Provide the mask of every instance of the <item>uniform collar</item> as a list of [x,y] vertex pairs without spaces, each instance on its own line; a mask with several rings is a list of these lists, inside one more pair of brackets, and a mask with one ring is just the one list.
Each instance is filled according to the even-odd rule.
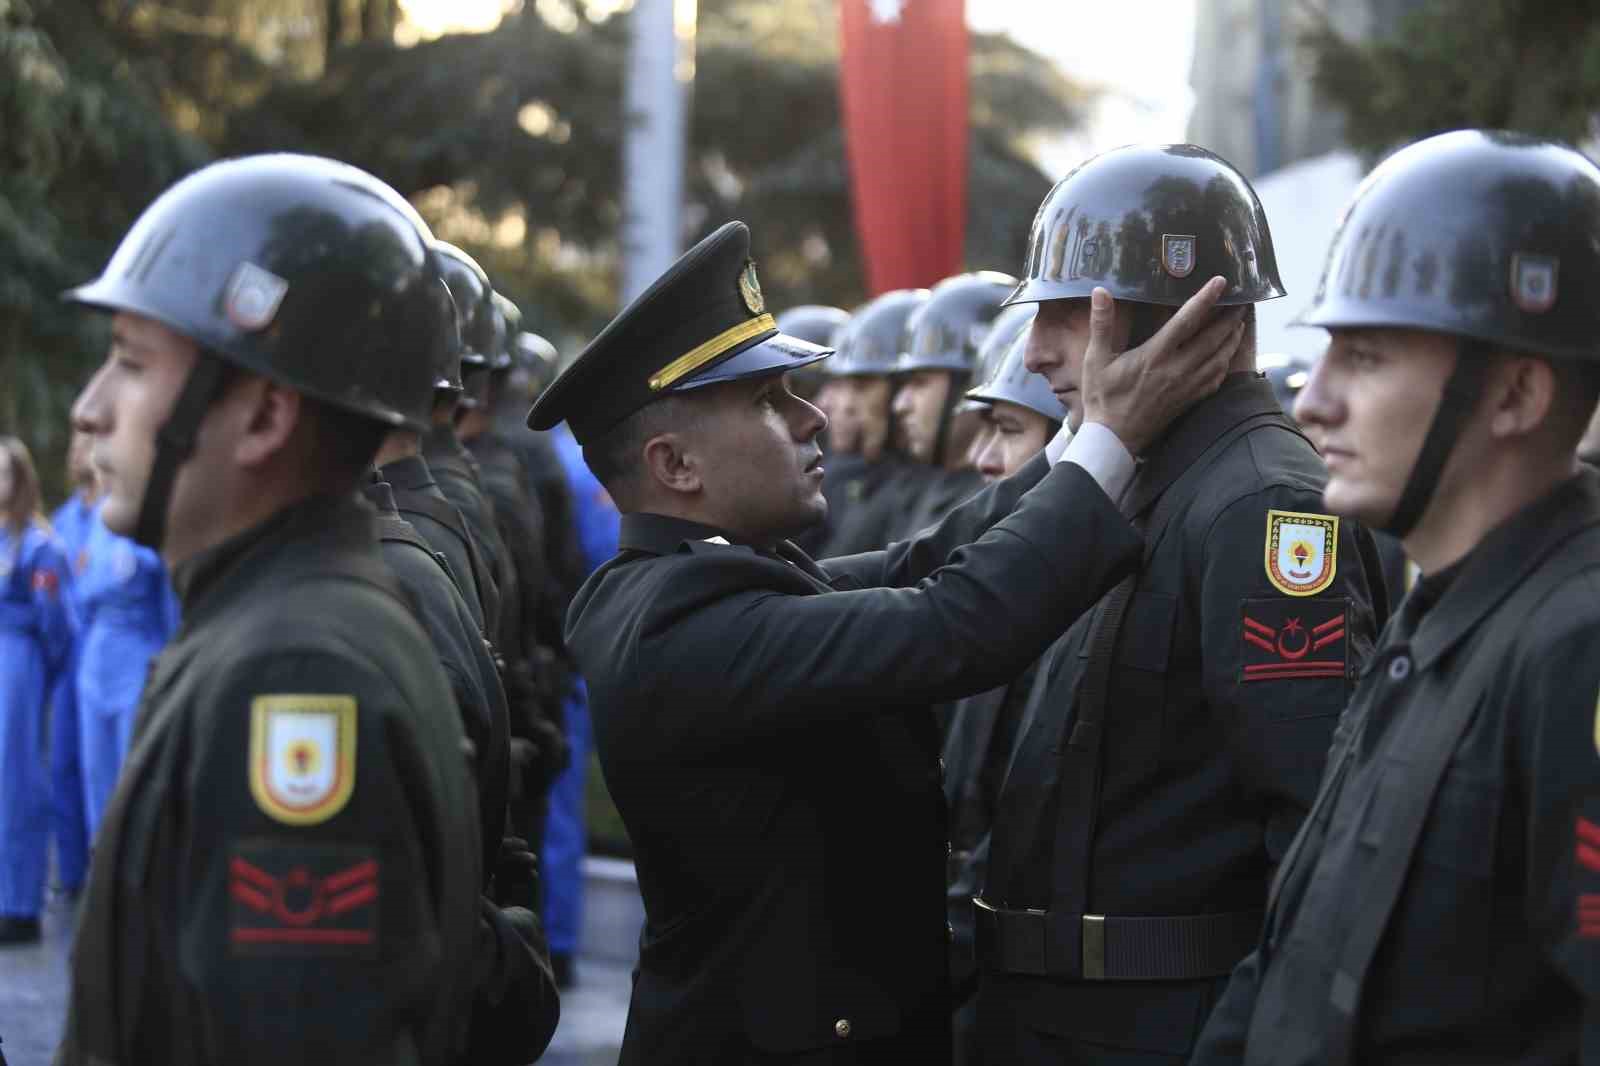
[[265,569],[255,563],[270,558],[285,545],[299,541],[323,541],[317,551],[329,554],[348,545],[372,542],[371,508],[353,492],[347,495],[316,495],[290,505],[255,526],[193,556],[172,570],[172,583],[181,605],[185,631],[194,628],[212,604],[227,601],[226,591]]
[[419,453],[396,459],[379,467],[379,472],[385,481],[404,490],[416,491],[425,489],[436,484],[432,473],[425,460]]
[[725,532],[715,527],[685,519],[643,512],[631,512],[622,514],[619,533],[619,551],[639,551],[659,555],[672,555],[685,543],[712,541],[730,545],[733,541]]
[[1274,414],[1282,416],[1282,410],[1265,378],[1254,372],[1237,372],[1228,375],[1216,393],[1202,400],[1182,415],[1142,458],[1140,471],[1132,485],[1123,510],[1126,514],[1137,515],[1155,501],[1213,442],[1233,427],[1251,418]]
[[1586,468],[1491,531],[1458,565],[1457,572],[1437,602],[1423,616],[1411,644],[1413,659],[1418,669],[1427,669],[1469,634],[1544,561],[1581,530],[1600,523],[1600,474]]

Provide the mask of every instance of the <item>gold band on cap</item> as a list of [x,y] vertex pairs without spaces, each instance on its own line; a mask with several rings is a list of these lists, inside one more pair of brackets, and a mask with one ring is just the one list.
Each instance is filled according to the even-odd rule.
[[724,331],[658,370],[648,381],[651,391],[659,391],[670,386],[730,349],[762,333],[778,329],[772,314],[762,314]]

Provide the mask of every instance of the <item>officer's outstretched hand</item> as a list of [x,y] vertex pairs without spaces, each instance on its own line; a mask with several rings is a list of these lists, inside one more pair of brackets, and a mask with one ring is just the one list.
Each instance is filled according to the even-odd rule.
[[1090,339],[1085,357],[1081,383],[1085,421],[1101,423],[1113,432],[1135,456],[1151,445],[1177,416],[1218,388],[1243,336],[1244,308],[1214,310],[1227,285],[1222,277],[1214,277],[1145,343],[1121,353],[1114,350],[1115,303],[1106,289],[1096,287],[1091,296]]

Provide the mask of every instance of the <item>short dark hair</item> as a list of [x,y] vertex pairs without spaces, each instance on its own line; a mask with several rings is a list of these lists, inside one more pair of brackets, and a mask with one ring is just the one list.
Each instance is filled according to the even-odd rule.
[[625,493],[626,488],[640,472],[640,453],[645,443],[659,434],[682,428],[694,419],[694,405],[687,396],[667,395],[634,412],[596,438],[583,445],[582,452],[584,460],[594,475],[615,499]]
[[1549,358],[1548,361],[1554,373],[1556,394],[1551,413],[1559,421],[1558,431],[1571,438],[1574,447],[1582,437],[1600,401],[1600,364],[1588,361]]

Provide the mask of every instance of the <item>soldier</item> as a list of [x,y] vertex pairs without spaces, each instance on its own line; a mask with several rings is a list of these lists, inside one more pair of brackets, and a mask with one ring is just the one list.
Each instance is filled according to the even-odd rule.
[[1359,187],[1331,245],[1321,285],[1300,322],[1329,329],[1333,342],[1297,403],[1297,417],[1320,431],[1328,458],[1327,508],[1394,532],[1425,574],[1385,633],[1341,721],[1317,803],[1277,874],[1262,940],[1236,971],[1193,1057],[1199,1063],[1593,1062],[1600,997],[1600,752],[1595,699],[1600,674],[1600,479],[1577,465],[1573,452],[1600,393],[1600,168],[1567,146],[1502,132],[1460,131],[1424,140],[1393,155]]
[[620,554],[589,577],[569,613],[568,638],[591,685],[600,760],[635,849],[647,916],[622,1063],[870,1062],[939,1064],[949,1058],[943,831],[937,732],[927,704],[980,691],[1014,675],[1137,558],[1140,540],[1112,505],[1134,467],[1121,439],[1140,449],[1167,417],[1215,385],[1239,337],[1233,322],[1217,322],[1194,338],[1222,287],[1213,283],[1141,353],[1088,355],[1086,429],[958,510],[921,540],[819,566],[783,539],[820,518],[819,412],[784,387],[783,373],[829,352],[780,334],[766,312],[743,224],[729,222],[692,249],[604,329],[532,409],[530,426],[543,430],[565,419],[624,515]]
[[928,467],[908,461],[897,446],[892,407],[895,389],[894,378],[908,319],[930,297],[927,289],[885,292],[857,310],[837,341],[837,354],[825,364],[832,383],[837,383],[840,432],[835,435],[833,457],[842,453],[861,456],[841,473],[825,468],[823,491],[830,508],[830,533],[820,552],[826,556],[842,556],[886,547],[908,508],[926,483]]
[[1229,164],[1201,148],[1181,145],[1120,148],[1085,162],[1056,185],[1035,216],[1026,278],[1010,302],[1039,304],[1024,361],[1047,378],[1075,426],[1085,417],[1079,365],[1098,328],[1114,329],[1112,348],[1140,342],[1213,272],[1227,278],[1224,316],[1244,322],[1244,336],[1223,385],[1142,450],[1140,471],[1119,505],[1146,537],[1140,569],[1061,636],[1039,668],[995,812],[985,887],[975,914],[984,1059],[998,1063],[1182,1061],[1230,969],[1253,945],[1270,877],[1310,804],[1334,723],[1385,608],[1365,531],[1318,511],[1325,468],[1254,369],[1253,303],[1282,295],[1265,216],[1251,187]]
[[460,249],[441,240],[437,249],[445,269],[444,277],[458,311],[462,341],[461,358],[462,392],[438,392],[431,427],[421,440],[422,454],[442,493],[460,513],[489,580],[479,583],[493,587],[485,601],[485,632],[497,646],[501,643],[502,597],[514,594],[508,587],[514,583],[509,556],[497,530],[493,508],[483,490],[476,462],[461,441],[454,425],[462,407],[473,407],[478,400],[465,389],[470,378],[476,391],[486,389],[487,381],[477,375],[487,372],[490,356],[503,341],[503,323],[498,326],[490,281],[478,263]]
[[39,512],[40,496],[36,471],[26,446],[18,438],[0,435],[0,842],[0,945],[35,943],[40,939],[50,822],[50,781],[40,755],[45,740],[52,692],[71,660],[73,636],[66,587],[71,578],[62,548]]
[[150,671],[130,755],[100,831],[73,954],[70,1009],[58,1062],[273,1063],[292,1061],[453,1061],[462,1050],[471,999],[481,860],[470,770],[448,683],[381,558],[374,515],[355,495],[387,426],[423,427],[438,348],[452,343],[452,312],[427,227],[399,194],[358,169],[311,157],[276,154],[217,163],[177,183],[141,214],[100,277],[68,294],[78,304],[113,313],[111,352],[74,404],[74,426],[93,437],[108,527],[162,553],[183,604],[183,627]]
[[1067,414],[1043,377],[1028,370],[1024,362],[1028,337],[1037,306],[1023,303],[1006,309],[997,319],[980,355],[977,385],[966,393],[967,402],[975,405],[986,429],[972,442],[972,465],[988,484],[1010,475],[1060,431]]
[[530,490],[531,478],[516,450],[494,430],[493,411],[504,395],[514,359],[510,349],[521,315],[515,305],[495,292],[497,322],[504,322],[486,368],[467,374],[468,392],[474,400],[458,417],[457,434],[477,462],[478,480],[492,507],[499,538],[506,551],[508,584],[502,587],[499,652],[504,657],[507,694],[511,702],[516,757],[512,816],[517,835],[530,841],[537,850],[542,841],[546,793],[565,763],[566,754],[560,721],[561,682],[556,677],[555,653],[539,644],[535,631],[536,619],[549,612],[545,601],[551,597],[543,516]]
[[932,469],[922,493],[903,516],[894,536],[907,537],[931,524],[978,489],[983,480],[967,461],[967,453],[983,422],[977,413],[958,411],[990,326],[1018,280],[1008,275],[987,271],[955,276],[935,285],[928,300],[908,319],[905,345],[896,363],[898,375],[893,407],[907,455]]
[[[1031,664],[1006,685],[957,701],[951,710],[943,753],[951,851],[947,892],[948,919],[954,933],[951,955],[953,997],[956,1005],[954,1023],[955,1059],[958,1066],[975,1066],[983,1061],[976,1023],[977,975],[974,962],[972,897],[982,888],[993,814],[1021,711],[1031,686],[1036,664]],[[1018,305],[1004,310],[996,319],[978,359],[977,385],[966,393],[966,401],[978,407],[989,431],[973,443],[982,445],[976,464],[986,483],[993,484],[1016,473],[1059,432],[1067,414],[1045,379],[1024,366],[1028,330],[1037,309],[1032,305]]]

